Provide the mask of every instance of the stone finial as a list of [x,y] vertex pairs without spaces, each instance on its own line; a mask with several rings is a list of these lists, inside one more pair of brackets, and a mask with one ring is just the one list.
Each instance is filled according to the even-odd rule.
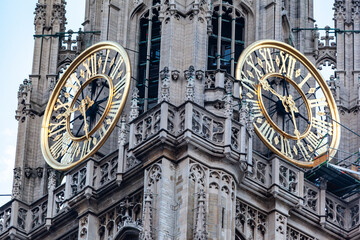
[[197,194],[197,205],[195,219],[194,239],[197,240],[205,240],[209,238],[207,238],[206,223],[206,203],[205,205],[206,195],[205,190],[201,188]]
[[248,131],[250,136],[253,136],[254,131],[253,120],[253,104],[251,101],[249,104],[248,102],[248,107],[249,111],[247,112],[246,121],[246,127]]
[[325,40],[325,46],[330,46],[330,40],[334,40],[334,36],[331,36],[329,35],[330,27],[328,26],[325,27],[326,31],[325,36],[321,37],[321,40]]
[[169,71],[168,67],[164,67],[164,68],[161,72],[160,70],[161,88],[161,95],[159,99],[159,102],[163,102],[164,101],[169,102],[170,98],[170,81],[169,76],[170,78]]
[[141,239],[153,239],[153,194],[152,194],[150,189],[147,189],[144,194],[144,198],[143,217],[143,228],[141,234]]
[[134,87],[132,95],[131,104],[130,110],[129,121],[131,121],[138,117],[139,113],[138,99],[139,95],[138,96],[139,91],[138,88]]
[[226,93],[224,106],[225,112],[225,116],[228,118],[232,118],[233,114],[233,106],[232,108],[233,103],[232,96],[233,84],[231,80],[232,79],[227,78],[227,80],[225,84],[225,87]]
[[187,81],[186,91],[185,98],[186,101],[194,101],[195,89],[194,73],[195,71],[194,67],[191,65],[188,70],[185,70],[184,72],[184,76]]
[[48,169],[48,190],[50,191],[55,189],[56,185],[56,171],[53,169]]

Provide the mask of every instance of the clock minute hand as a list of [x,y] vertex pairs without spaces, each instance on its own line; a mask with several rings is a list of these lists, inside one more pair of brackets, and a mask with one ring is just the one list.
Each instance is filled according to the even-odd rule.
[[88,124],[86,118],[86,99],[83,99],[81,102],[80,106],[79,106],[81,114],[83,115],[84,121],[84,129],[86,137],[89,138],[88,133]]

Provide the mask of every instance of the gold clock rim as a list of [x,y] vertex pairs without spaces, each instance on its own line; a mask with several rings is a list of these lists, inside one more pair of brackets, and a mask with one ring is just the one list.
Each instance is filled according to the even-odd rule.
[[[44,113],[40,135],[41,144],[40,144],[42,153],[45,160],[49,166],[57,170],[66,171],[80,164],[93,154],[100,149],[100,148],[105,142],[115,127],[116,123],[119,119],[125,105],[129,92],[131,80],[131,66],[129,58],[127,53],[123,47],[119,44],[115,42],[109,41],[103,41],[93,45],[85,50],[77,57],[74,60],[69,66],[57,83],[49,99],[49,101]],[[70,164],[63,164],[57,161],[53,158],[49,148],[48,139],[47,137],[49,128],[48,123],[49,123],[52,111],[62,87],[73,72],[79,65],[82,61],[95,52],[104,49],[108,49],[116,51],[123,57],[126,70],[126,82],[124,88],[124,93],[117,113],[112,122],[110,126],[103,137],[96,145],[92,150],[81,159],[77,161]]]
[[[248,46],[241,54],[238,60],[236,68],[236,73],[235,78],[241,81],[241,73],[245,60],[250,53],[261,48],[275,48],[291,54],[299,60],[301,64],[305,66],[318,83],[324,93],[326,99],[329,105],[330,112],[331,118],[335,120],[332,125],[333,125],[333,129],[332,140],[329,149],[328,157],[330,162],[335,155],[340,142],[340,138],[341,134],[340,129],[340,119],[337,107],[334,99],[329,88],[319,72],[317,70],[315,66],[300,52],[298,50],[287,44],[279,41],[266,39],[257,41]],[[306,168],[310,168],[315,167],[314,161],[305,162],[296,160],[288,157],[283,154],[265,139],[263,137],[258,131],[255,127],[255,132],[259,137],[265,144],[269,148],[281,157],[296,165],[300,167]],[[240,95],[241,93],[241,87],[240,89]]]

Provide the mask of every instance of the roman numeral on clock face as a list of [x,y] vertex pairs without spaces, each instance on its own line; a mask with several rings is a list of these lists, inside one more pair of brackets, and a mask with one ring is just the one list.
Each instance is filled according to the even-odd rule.
[[[251,70],[252,68],[255,72],[255,74],[258,80],[260,80],[263,76],[263,74],[261,70],[256,67],[252,57],[250,54],[246,59],[246,62],[249,66],[250,64]],[[255,77],[251,74],[247,74],[251,77],[253,78]]]
[[[293,77],[296,61],[296,60],[293,56],[286,53],[282,51],[280,51],[280,55],[282,60],[282,64],[279,73],[281,74],[285,73],[288,78],[292,79]],[[288,63],[287,61],[288,59]]]
[[267,121],[264,121],[260,127],[259,126],[259,130],[264,137],[271,143],[269,144],[272,144],[272,140],[274,136],[275,132],[275,131],[270,125]]
[[321,98],[317,99],[313,99],[309,100],[308,98],[308,102],[311,109],[312,108],[323,106],[327,106],[326,98]]
[[[125,87],[126,79],[127,75],[125,74],[121,79],[114,87],[114,96],[117,100],[118,99],[120,98],[122,94],[121,92],[124,88]],[[122,72],[123,71],[119,72],[122,73]]]
[[332,124],[325,121],[317,118],[313,118],[312,120],[312,124],[314,128],[316,128],[320,131],[326,132],[330,135],[332,135]]
[[293,158],[292,151],[289,140],[285,137],[284,137],[281,135],[280,134],[281,151],[284,155],[288,157]]
[[115,78],[121,66],[124,61],[124,60],[121,56],[120,58],[117,62],[115,66],[112,70],[112,71],[109,76],[111,76],[109,77],[113,80],[117,79]]
[[269,48],[263,48],[259,49],[259,51],[260,54],[263,58],[265,62],[265,71],[266,73],[270,73],[275,72],[274,64],[272,58],[271,52]]

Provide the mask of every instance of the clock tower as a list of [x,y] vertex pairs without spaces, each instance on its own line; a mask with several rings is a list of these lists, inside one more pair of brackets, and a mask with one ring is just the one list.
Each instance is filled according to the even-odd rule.
[[[357,26],[357,1],[335,1],[336,25],[346,31],[337,33],[338,45],[320,44],[314,24],[313,1],[277,0],[86,0],[84,21],[83,28],[76,32],[65,28],[66,0],[38,0],[35,11],[35,37],[33,67],[30,77],[21,84],[18,95],[19,104],[16,113],[19,125],[12,200],[0,207],[0,239],[82,240],[165,239],[251,239],[264,240],[309,239],[357,239],[359,235],[360,205],[357,182],[354,177],[324,165],[313,169],[313,161],[324,153],[317,148],[319,138],[338,132],[326,120],[323,126],[312,119],[326,115],[326,106],[339,106],[341,122],[346,123],[350,107],[357,82],[350,76],[357,77],[356,56],[356,34],[348,35],[349,28]],[[321,65],[321,57],[334,56],[331,61],[337,65],[336,82],[330,80],[330,91],[315,68]],[[259,49],[252,49],[259,41],[274,43]],[[273,101],[278,116],[274,117],[268,103]],[[325,100],[318,101],[315,91],[324,92]],[[328,138],[329,145],[336,149],[338,142]],[[336,109],[330,108],[330,115],[337,121]],[[299,165],[298,156],[305,158]],[[240,57],[248,52],[252,57]],[[318,104],[325,108],[315,110]],[[326,55],[325,51],[337,51]],[[301,153],[305,148],[308,154]]]

